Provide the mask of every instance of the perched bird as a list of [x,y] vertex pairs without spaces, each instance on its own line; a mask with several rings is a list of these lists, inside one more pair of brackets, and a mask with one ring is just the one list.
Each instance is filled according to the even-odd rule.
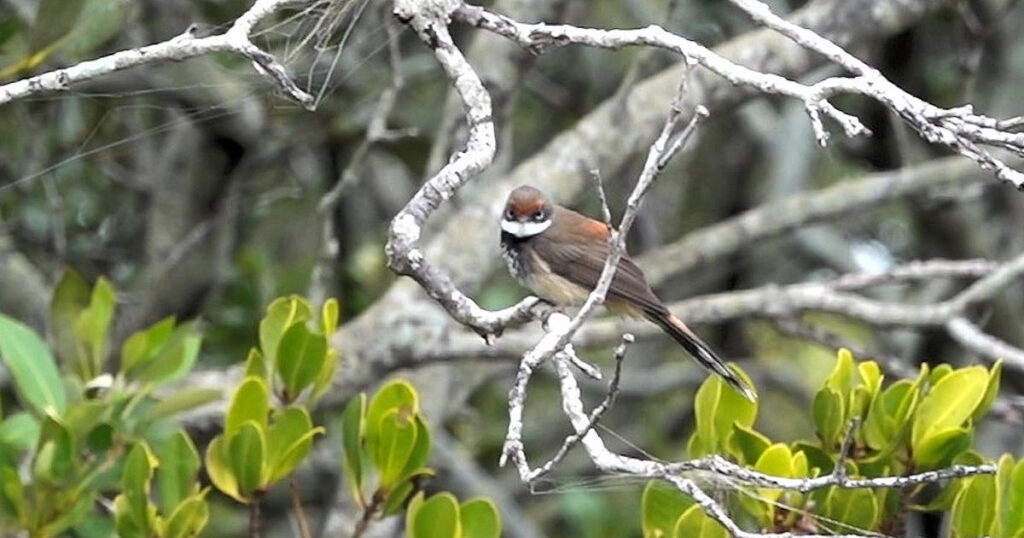
[[[524,185],[510,192],[501,221],[501,245],[510,273],[522,284],[543,300],[556,305],[580,306],[596,286],[610,250],[608,228],[606,224],[550,202],[539,189]],[[651,289],[642,271],[627,255],[622,255],[607,294],[605,304],[611,312],[645,318],[656,324],[672,337],[705,368],[720,376],[731,386],[750,401],[756,398],[754,391],[742,380],[681,320],[672,314]]]

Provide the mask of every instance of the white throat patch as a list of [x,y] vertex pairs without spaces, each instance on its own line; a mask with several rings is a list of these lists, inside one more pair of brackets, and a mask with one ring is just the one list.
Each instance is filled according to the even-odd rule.
[[553,222],[549,219],[539,222],[532,221],[524,222],[504,220],[501,221],[501,229],[505,232],[520,238],[524,238],[534,236],[539,234],[546,230]]

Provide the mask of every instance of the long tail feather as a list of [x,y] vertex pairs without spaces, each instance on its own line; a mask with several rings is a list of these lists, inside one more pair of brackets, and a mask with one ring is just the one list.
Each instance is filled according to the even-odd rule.
[[718,375],[729,385],[750,401],[756,401],[757,397],[755,391],[729,368],[722,359],[678,318],[670,313],[654,312],[645,312],[648,319],[660,326],[664,331],[675,339],[699,364],[711,372]]

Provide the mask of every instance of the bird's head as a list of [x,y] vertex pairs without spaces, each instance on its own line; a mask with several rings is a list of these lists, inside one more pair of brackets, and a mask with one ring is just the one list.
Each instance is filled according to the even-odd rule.
[[551,226],[554,206],[549,202],[541,191],[531,186],[524,185],[517,188],[511,192],[506,203],[501,222],[502,231],[521,239],[528,238],[542,233]]

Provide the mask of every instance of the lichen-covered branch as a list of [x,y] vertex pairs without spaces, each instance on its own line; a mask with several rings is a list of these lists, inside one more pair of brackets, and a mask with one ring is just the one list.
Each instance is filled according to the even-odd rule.
[[310,0],[256,0],[252,7],[236,19],[225,33],[204,37],[198,37],[194,27],[167,41],[136,48],[124,50],[106,56],[9,83],[0,86],[0,105],[38,93],[68,90],[72,84],[89,80],[119,71],[145,65],[173,61],[179,61],[218,52],[232,52],[244,56],[252,61],[256,70],[270,80],[285,94],[308,109],[314,109],[314,97],[298,87],[290,77],[282,64],[273,56],[252,43],[249,36],[260,21],[288,6],[308,3]]

